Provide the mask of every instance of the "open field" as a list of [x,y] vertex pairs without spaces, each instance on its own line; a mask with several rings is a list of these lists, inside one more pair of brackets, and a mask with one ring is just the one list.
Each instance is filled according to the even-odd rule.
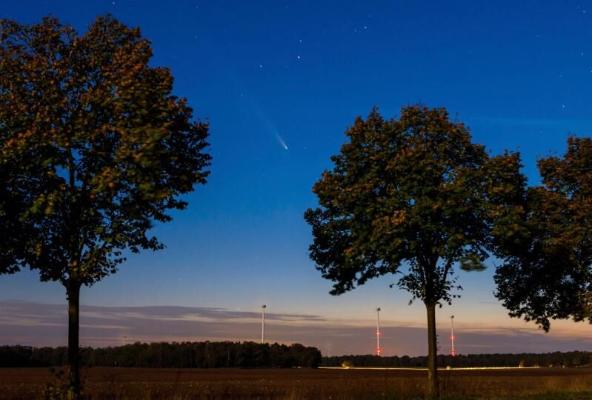
[[[85,392],[93,399],[184,399],[363,399],[410,399],[421,398],[426,380],[426,372],[422,370],[300,369],[276,369],[272,370],[248,369],[161,369],[98,368],[84,370]],[[485,370],[442,370],[441,375],[442,394],[445,398],[466,399],[592,400],[592,368],[570,369],[541,369]],[[47,384],[56,381],[48,369],[0,369],[0,399],[29,399],[44,398],[44,391]]]

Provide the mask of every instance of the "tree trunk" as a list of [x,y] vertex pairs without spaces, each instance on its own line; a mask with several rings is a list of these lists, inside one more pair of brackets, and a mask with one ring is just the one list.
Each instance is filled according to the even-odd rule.
[[81,285],[77,282],[69,282],[67,290],[68,302],[68,357],[69,375],[68,400],[80,400],[80,369],[79,346],[79,303],[80,289]]
[[426,304],[428,328],[428,390],[429,398],[434,399],[439,398],[439,388],[437,364],[437,346],[436,323],[436,304]]

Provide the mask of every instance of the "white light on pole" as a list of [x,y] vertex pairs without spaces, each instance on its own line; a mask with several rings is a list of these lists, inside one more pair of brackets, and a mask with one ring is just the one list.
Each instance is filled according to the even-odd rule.
[[266,306],[265,304],[261,306],[262,311],[261,318],[261,342],[263,345],[265,338],[265,313],[267,305]]
[[451,352],[450,354],[453,358],[456,354],[455,345],[454,326],[454,315],[451,315],[450,319],[451,321],[451,334],[450,338],[451,342]]

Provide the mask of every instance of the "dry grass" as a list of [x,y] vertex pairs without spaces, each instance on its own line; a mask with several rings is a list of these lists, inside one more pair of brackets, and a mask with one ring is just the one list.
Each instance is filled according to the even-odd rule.
[[[252,370],[218,369],[204,370],[172,369],[92,368],[84,372],[85,392],[94,400],[120,399],[124,400],[141,399],[153,400],[172,399],[176,400],[227,399],[272,399],[285,400],[300,399],[329,400],[414,399],[423,398],[426,379],[426,371],[360,370],[314,370],[302,369],[280,370]],[[592,400],[592,369],[534,369],[530,370],[442,371],[441,376],[442,393],[446,399],[475,399],[580,400]],[[43,399],[46,385],[55,380],[47,369],[0,369],[0,399]]]

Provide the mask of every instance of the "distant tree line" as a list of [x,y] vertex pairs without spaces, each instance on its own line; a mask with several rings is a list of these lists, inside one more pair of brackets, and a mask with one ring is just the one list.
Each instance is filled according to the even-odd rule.
[[[322,358],[321,353],[317,348],[304,346],[300,344],[285,345],[276,343],[272,344],[262,344],[251,342],[184,342],[182,343],[136,343],[117,347],[97,348],[81,348],[81,365],[89,367],[102,366],[157,368],[291,368],[296,367],[315,368],[320,365]],[[1,346],[0,351],[0,367],[49,367],[66,365],[68,361],[67,347],[47,347],[37,348],[21,346]]]
[[[576,367],[592,364],[592,352],[572,351],[574,352],[558,352],[539,354],[528,353],[518,354],[475,354],[451,356],[445,355],[439,355],[437,361],[438,367],[516,367],[520,366],[527,367],[539,366],[544,367]],[[340,366],[359,367],[427,367],[427,356],[416,357],[402,356],[379,357],[374,355],[350,355],[346,356],[323,357],[321,366],[334,367]]]

